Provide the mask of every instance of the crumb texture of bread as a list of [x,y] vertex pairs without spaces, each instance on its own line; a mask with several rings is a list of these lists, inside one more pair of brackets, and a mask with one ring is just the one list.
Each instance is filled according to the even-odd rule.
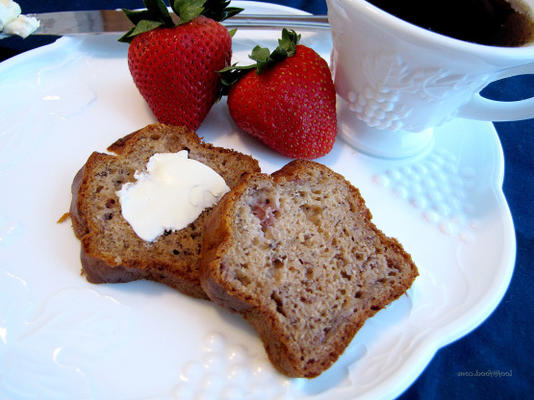
[[150,157],[157,153],[172,153],[187,149],[190,158],[204,163],[221,175],[230,188],[234,187],[245,173],[254,173],[260,170],[257,161],[251,157],[231,150],[213,146],[200,140],[196,133],[186,128],[159,124],[153,124],[120,139],[107,148],[116,155],[94,152],[75,177],[72,186],[72,198],[70,213],[74,232],[81,241],[82,272],[91,283],[125,282],[137,279],[149,279],[164,283],[194,297],[207,298],[200,286],[198,266],[204,221],[213,208],[206,209],[196,220],[183,229],[176,231],[168,231],[153,242],[146,242],[137,236],[126,220],[122,217],[120,203],[116,193],[125,183],[134,181],[134,171],[144,171]]
[[371,215],[358,190],[342,177],[323,165],[311,161],[295,160],[272,175],[258,174],[250,176],[224,197],[207,221],[201,265],[201,280],[204,290],[213,301],[233,311],[241,313],[259,333],[271,362],[284,374],[294,377],[315,377],[332,365],[347,346],[366,320],[404,293],[410,287],[418,272],[411,258],[397,241],[384,235],[371,221]]

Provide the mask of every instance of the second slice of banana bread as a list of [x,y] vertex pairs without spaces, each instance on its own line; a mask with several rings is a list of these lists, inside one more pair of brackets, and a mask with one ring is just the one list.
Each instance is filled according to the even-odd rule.
[[371,221],[371,215],[357,189],[341,176],[323,165],[309,161],[295,160],[270,176],[265,174],[256,174],[249,176],[223,197],[205,222],[200,271],[202,286],[212,301],[243,315],[259,333],[271,362],[283,373],[292,377],[315,377],[334,363],[367,319],[403,294],[411,285],[418,273],[415,265],[398,241],[383,234]]

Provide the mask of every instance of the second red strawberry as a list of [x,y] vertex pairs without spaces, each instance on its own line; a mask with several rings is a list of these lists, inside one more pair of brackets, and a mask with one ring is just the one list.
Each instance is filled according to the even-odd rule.
[[229,111],[236,124],[244,131],[258,138],[274,150],[288,157],[312,159],[325,155],[332,149],[337,134],[336,103],[336,96],[330,70],[325,60],[309,47],[298,44],[299,36],[293,31],[284,30],[278,46],[271,54],[268,49],[256,46],[250,57],[258,62],[251,66],[239,67],[235,65],[222,71],[223,84],[227,85]]

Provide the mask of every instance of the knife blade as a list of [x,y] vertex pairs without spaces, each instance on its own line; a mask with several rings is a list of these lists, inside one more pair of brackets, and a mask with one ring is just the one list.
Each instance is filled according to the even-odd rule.
[[[40,22],[40,28],[32,34],[42,35],[69,35],[110,32],[125,32],[131,28],[132,24],[121,10],[90,10],[88,11],[67,11],[29,14],[25,15],[37,18]],[[258,28],[284,27],[291,28],[314,28],[325,29],[329,28],[328,20],[326,15],[291,15],[239,14],[222,22],[223,25],[229,28],[249,27]]]

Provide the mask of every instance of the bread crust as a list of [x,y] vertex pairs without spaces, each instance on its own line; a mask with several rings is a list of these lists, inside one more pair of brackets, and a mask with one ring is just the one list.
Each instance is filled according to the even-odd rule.
[[[248,175],[238,186],[224,196],[205,223],[206,234],[203,239],[203,247],[200,270],[201,282],[203,288],[212,301],[234,312],[240,313],[256,330],[264,344],[268,357],[276,368],[286,376],[314,378],[331,366],[343,352],[366,320],[388,304],[403,294],[411,285],[418,273],[410,255],[406,253],[398,241],[383,234],[371,221],[371,213],[367,208],[358,190],[342,177],[323,165],[311,161],[295,160],[270,176],[265,174]],[[243,243],[238,242],[237,230],[247,229],[234,223],[238,210],[248,193],[254,193],[253,187],[259,187],[263,184],[275,186],[293,184],[297,189],[301,183],[309,179],[307,175],[310,171],[319,172],[327,182],[334,180],[339,184],[346,186],[350,199],[361,206],[354,210],[355,218],[363,224],[380,246],[380,250],[391,266],[402,271],[399,281],[392,284],[384,290],[381,298],[364,297],[358,300],[358,311],[349,310],[337,313],[336,317],[328,328],[334,336],[333,340],[323,342],[320,354],[303,354],[302,348],[309,345],[291,337],[290,316],[281,316],[277,308],[268,303],[268,299],[254,296],[230,279],[228,271],[238,270],[237,266],[245,257],[234,261],[228,255],[232,249],[243,247]],[[285,282],[271,282],[263,278],[256,281],[249,275],[254,282],[250,285],[281,287]],[[363,267],[353,257],[354,269]],[[257,270],[266,270],[270,266],[266,264]],[[316,264],[313,268],[321,268]],[[357,285],[363,282],[353,282]]]
[[[75,176],[71,187],[72,197],[70,213],[74,233],[81,241],[81,255],[82,273],[91,283],[116,283],[144,279],[154,280],[175,288],[188,295],[199,298],[208,298],[200,286],[198,267],[200,246],[203,233],[201,222],[210,214],[212,209],[205,210],[198,219],[182,230],[168,233],[150,243],[139,238],[120,213],[120,203],[116,193],[123,183],[134,180],[132,172],[146,167],[146,161],[156,152],[175,152],[186,149],[191,157],[210,166],[222,175],[230,188],[236,185],[242,175],[248,172],[260,172],[258,162],[251,157],[237,152],[203,143],[195,133],[184,127],[178,127],[161,124],[151,124],[116,141],[107,148],[113,155],[94,152]],[[118,170],[122,174],[115,179]],[[115,230],[114,234],[110,234],[110,230]]]

